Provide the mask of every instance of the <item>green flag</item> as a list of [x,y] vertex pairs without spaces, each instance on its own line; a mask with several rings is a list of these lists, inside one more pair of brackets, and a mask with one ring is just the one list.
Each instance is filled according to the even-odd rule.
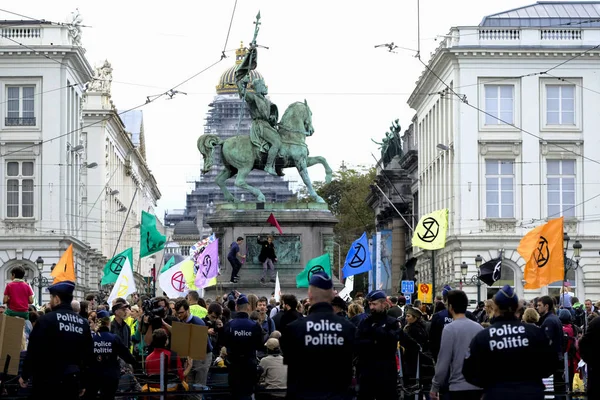
[[142,219],[140,229],[140,258],[146,257],[163,249],[166,242],[166,237],[159,232],[156,227],[156,220],[155,216],[144,211],[142,211]]
[[133,265],[133,248],[129,248],[116,255],[110,260],[106,264],[103,270],[103,277],[101,281],[101,285],[105,285],[110,284],[116,282],[119,275],[124,264],[126,259],[130,259],[129,260],[130,265]]
[[308,288],[310,279],[314,273],[319,272],[326,272],[331,278],[331,268],[329,252],[318,257],[312,259],[307,262],[305,269],[301,273],[297,275],[296,280],[297,288]]
[[175,256],[172,256],[163,267],[160,271],[161,274],[165,272],[174,265],[175,265]]

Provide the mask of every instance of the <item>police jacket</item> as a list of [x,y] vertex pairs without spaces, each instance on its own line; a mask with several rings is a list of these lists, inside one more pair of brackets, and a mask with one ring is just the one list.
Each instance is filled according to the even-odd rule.
[[496,318],[491,326],[478,333],[473,339],[463,365],[463,374],[467,382],[484,389],[487,399],[508,398],[512,400],[537,398],[544,390],[542,379],[551,375],[556,368],[557,355],[551,347],[548,339],[542,330],[531,324],[522,323],[513,316]]
[[308,316],[297,320],[287,325],[282,332],[280,343],[284,359],[284,363],[288,365],[288,379],[287,388],[288,398],[297,399],[333,398],[342,397],[348,393],[352,380],[352,367],[354,344],[356,333],[356,327],[346,319],[334,314],[332,306],[327,303],[316,303],[310,307]]
[[259,255],[259,260],[261,263],[266,261],[266,259],[270,259],[274,261],[276,257],[275,248],[273,243],[268,243],[268,241],[262,241],[257,239],[257,243],[261,246],[261,251]]
[[79,374],[84,383],[87,371],[94,359],[92,334],[88,322],[73,311],[70,304],[61,304],[53,308],[51,312],[44,315],[39,318],[30,335],[27,352],[21,376],[25,380],[32,378],[34,385],[50,382],[56,383],[66,375]]
[[356,338],[356,354],[358,358],[357,371],[360,379],[365,379],[378,380],[390,378],[396,381],[397,371],[396,356],[398,348],[399,335],[403,334],[399,327],[398,321],[385,313],[372,313],[360,322],[358,326]]
[[99,327],[98,332],[93,335],[95,362],[91,364],[90,373],[91,376],[99,376],[118,379],[121,375],[120,371],[119,358],[128,364],[135,366],[136,362],[134,358],[118,336],[109,332],[109,327]]
[[559,360],[563,360],[562,345],[563,337],[563,333],[562,324],[560,320],[554,312],[555,311],[550,311],[541,317],[538,323],[540,327],[546,334],[549,339],[550,339],[552,347],[559,356]]
[[452,322],[453,318],[449,314],[448,310],[445,309],[436,313],[432,316],[429,334],[430,348],[432,355],[436,361],[440,349],[442,333],[444,326]]
[[587,389],[589,398],[600,398],[600,318],[594,318],[590,323],[585,334],[579,341],[579,349],[581,357],[587,364],[588,370],[588,385]]
[[248,313],[244,312],[237,312],[234,318],[227,323],[224,327],[222,339],[222,343],[227,349],[227,357],[233,367],[237,365],[257,364],[256,352],[263,349],[263,337],[262,328],[255,322],[249,319]]

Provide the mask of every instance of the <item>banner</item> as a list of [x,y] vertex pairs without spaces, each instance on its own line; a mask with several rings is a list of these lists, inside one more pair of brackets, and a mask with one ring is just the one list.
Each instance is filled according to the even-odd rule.
[[481,265],[480,267],[478,279],[490,286],[494,284],[496,281],[501,280],[502,256],[495,258],[490,260]]
[[392,230],[381,230],[379,240],[379,253],[378,270],[380,290],[390,293],[392,292],[392,253],[393,237]]
[[448,225],[448,209],[441,209],[423,216],[419,221],[415,228],[412,240],[412,245],[427,250],[433,250],[440,249],[445,247],[446,237]]
[[432,286],[431,284],[427,284],[423,283],[418,285],[418,299],[423,303],[433,304],[433,299]]
[[71,243],[63,255],[55,266],[50,275],[54,278],[53,284],[63,281],[70,281],[75,282],[76,276],[74,267],[73,250],[73,246]]
[[108,298],[108,304],[111,304],[115,298],[120,297],[126,299],[127,296],[136,292],[136,286],[133,274],[132,267],[127,258],[126,257],[125,262],[122,268],[118,277]]
[[133,265],[133,249],[129,248],[116,255],[110,260],[108,261],[103,270],[103,277],[101,281],[101,285],[105,285],[116,282],[121,271],[126,261],[128,261],[129,265]]
[[140,258],[146,257],[163,249],[166,242],[166,237],[159,232],[156,227],[156,218],[155,216],[144,211],[142,211],[142,218],[140,228]]
[[517,250],[526,263],[524,271],[525,289],[537,289],[557,281],[562,281],[564,277],[563,228],[563,217],[549,221],[543,225],[539,226],[528,233],[521,240]]
[[365,272],[371,271],[371,259],[367,237],[365,231],[361,237],[353,242],[347,254],[342,272],[344,277],[348,277]]
[[296,280],[297,288],[308,288],[310,279],[314,273],[319,272],[326,272],[331,278],[331,270],[330,257],[328,253],[312,259],[307,262],[305,269],[301,273],[297,275]]

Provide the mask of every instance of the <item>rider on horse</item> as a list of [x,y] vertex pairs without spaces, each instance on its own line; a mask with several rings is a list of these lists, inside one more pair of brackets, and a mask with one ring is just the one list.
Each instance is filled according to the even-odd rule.
[[236,74],[236,82],[240,95],[247,103],[252,120],[250,134],[251,142],[260,149],[261,152],[268,152],[267,160],[264,169],[264,171],[272,175],[277,176],[275,168],[275,161],[281,146],[281,139],[276,127],[278,122],[278,110],[276,105],[272,103],[266,96],[269,93],[267,87],[262,79],[255,79],[252,83],[255,92],[248,91],[249,74],[252,68],[252,58],[256,59],[256,48],[251,48],[243,62],[238,68],[238,74]]

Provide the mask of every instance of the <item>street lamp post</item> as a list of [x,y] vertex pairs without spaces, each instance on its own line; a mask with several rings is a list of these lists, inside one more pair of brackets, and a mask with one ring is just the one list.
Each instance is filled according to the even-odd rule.
[[339,243],[333,242],[334,245],[338,246],[338,279],[341,280],[341,247]]
[[582,245],[579,240],[575,240],[575,242],[572,247],[573,249],[573,257],[575,261],[575,265],[569,260],[567,259],[567,255],[568,245],[571,238],[566,231],[563,235],[564,257],[564,267],[563,290],[563,297],[562,302],[564,307],[564,296],[566,284],[568,280],[567,278],[567,274],[569,270],[575,270],[579,268],[579,264],[581,256]]
[[480,303],[480,293],[481,283],[479,279],[479,269],[481,265],[482,258],[479,254],[475,259],[475,263],[478,271],[478,273],[474,275],[467,279],[468,269],[468,264],[463,261],[460,267],[462,279],[460,280],[461,288],[463,284],[467,284],[469,283],[477,286],[477,302]]
[[44,261],[42,257],[39,255],[35,262],[38,270],[38,276],[33,278],[32,281],[33,284],[38,286],[38,303],[40,307],[42,304],[42,288],[48,286],[49,282],[46,278],[42,276]]

